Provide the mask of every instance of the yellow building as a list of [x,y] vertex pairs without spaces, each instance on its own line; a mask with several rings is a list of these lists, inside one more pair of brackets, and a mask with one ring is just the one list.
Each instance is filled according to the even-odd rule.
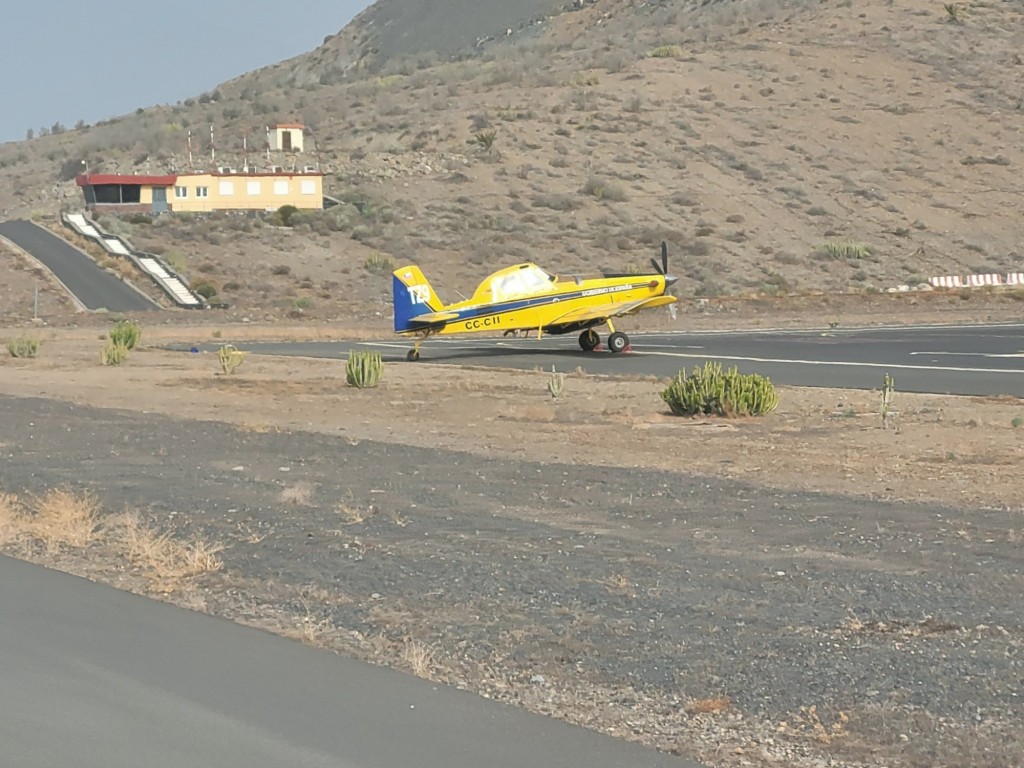
[[168,206],[171,211],[200,212],[218,210],[276,210],[285,205],[292,205],[301,209],[321,209],[323,205],[323,174],[317,171],[301,172],[280,172],[233,173],[229,172],[179,174],[168,194]]
[[323,174],[317,170],[296,171],[238,172],[226,169],[222,171],[154,176],[106,174],[88,174],[77,177],[76,182],[83,190],[87,209],[100,211],[179,212],[202,212],[234,210],[274,211],[287,204],[302,209],[323,209]]

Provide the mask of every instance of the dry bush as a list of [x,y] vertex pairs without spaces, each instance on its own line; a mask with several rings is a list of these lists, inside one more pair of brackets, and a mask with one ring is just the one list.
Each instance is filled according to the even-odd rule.
[[137,512],[129,511],[108,518],[104,523],[103,531],[108,540],[119,549],[131,565],[141,570],[144,576],[153,582],[154,589],[166,592],[173,591],[182,581],[201,574],[219,570],[223,564],[216,554],[224,549],[222,545],[208,543],[197,536],[182,540],[167,532],[162,532],[143,522]]
[[50,553],[58,551],[62,545],[77,548],[84,547],[96,540],[99,521],[97,515],[99,504],[89,492],[78,495],[67,489],[52,489],[39,496],[32,497],[28,505],[28,514],[21,517],[23,534],[42,543]]
[[137,513],[127,513],[101,520],[99,504],[89,491],[79,495],[67,489],[52,489],[23,503],[16,495],[0,493],[0,546],[7,546],[20,541],[28,546],[40,543],[50,555],[64,548],[80,549],[95,543],[111,545],[136,566],[148,570],[147,576],[165,584],[219,569],[222,564],[215,554],[223,548],[218,545],[211,545],[198,538],[180,541],[167,533],[161,533],[141,523]]
[[406,639],[401,651],[401,659],[405,666],[415,675],[420,678],[431,679],[434,656],[433,650],[425,644],[419,641]]
[[280,501],[285,504],[301,506],[308,506],[311,502],[313,491],[313,487],[308,483],[303,482],[283,489],[279,495]]
[[731,699],[727,696],[718,696],[716,697],[693,699],[685,707],[685,712],[689,714],[719,714],[731,708]]

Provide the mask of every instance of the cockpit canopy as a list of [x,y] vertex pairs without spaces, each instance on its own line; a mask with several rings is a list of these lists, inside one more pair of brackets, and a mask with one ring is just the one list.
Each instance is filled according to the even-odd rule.
[[498,302],[536,295],[549,290],[555,278],[535,264],[522,264],[494,273],[480,284],[473,298],[489,302]]

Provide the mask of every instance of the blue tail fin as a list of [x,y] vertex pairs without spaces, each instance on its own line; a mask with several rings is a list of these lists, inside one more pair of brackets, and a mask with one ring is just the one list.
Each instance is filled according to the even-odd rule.
[[412,318],[428,313],[440,311],[444,306],[419,268],[415,266],[405,266],[393,271],[393,294],[394,328],[396,332],[410,331]]

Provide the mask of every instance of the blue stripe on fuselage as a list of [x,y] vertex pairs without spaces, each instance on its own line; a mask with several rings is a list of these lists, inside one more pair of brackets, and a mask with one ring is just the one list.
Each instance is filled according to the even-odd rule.
[[558,303],[562,301],[575,299],[590,295],[611,295],[648,286],[649,282],[638,284],[631,284],[601,289],[587,289],[565,293],[556,293],[516,300],[459,309],[452,308],[448,310],[459,314],[459,319],[449,321],[449,323],[456,323],[463,320],[505,313],[535,306]]

